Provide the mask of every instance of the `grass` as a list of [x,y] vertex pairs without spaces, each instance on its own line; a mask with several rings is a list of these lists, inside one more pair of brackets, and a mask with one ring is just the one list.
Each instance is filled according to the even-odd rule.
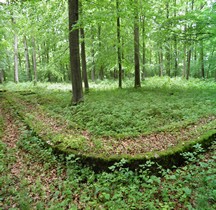
[[[68,90],[69,86],[56,84],[50,86],[46,84],[40,84],[36,87],[31,84],[6,84],[0,88],[8,90],[7,93],[0,93],[0,100],[2,113],[0,120],[0,209],[85,209],[203,209],[210,210],[216,209],[216,146],[214,142],[207,152],[200,144],[195,144],[192,150],[178,154],[187,161],[182,167],[174,167],[166,169],[157,163],[149,160],[141,165],[135,170],[131,170],[127,167],[128,159],[122,159],[111,166],[106,171],[96,172],[89,167],[80,164],[81,159],[73,154],[65,156],[55,155],[52,149],[46,143],[54,138],[62,139],[71,134],[71,138],[66,139],[74,149],[86,149],[82,138],[86,139],[90,138],[95,144],[95,152],[100,151],[104,144],[103,140],[113,139],[111,143],[120,142],[128,142],[127,138],[139,140],[135,137],[149,133],[157,134],[162,132],[179,135],[184,129],[188,129],[192,136],[200,136],[210,130],[215,128],[215,121],[208,118],[216,114],[216,86],[214,82],[208,82],[197,80],[192,80],[188,82],[179,79],[155,78],[144,81],[141,89],[135,90],[127,86],[122,90],[115,89],[112,84],[111,88],[107,87],[108,82],[96,84],[97,90],[93,89],[90,93],[85,95],[85,103],[75,107],[69,107],[71,94]],[[17,138],[14,147],[8,146],[4,139],[5,135],[10,138]],[[195,124],[200,120],[207,117],[207,121],[203,121],[201,125]],[[12,135],[16,130],[16,126],[19,130],[18,135]],[[152,173],[152,168],[157,168],[157,174]],[[40,132],[46,141],[38,137]],[[6,133],[6,128],[11,130]],[[190,126],[195,128],[191,131]],[[24,124],[29,125],[28,129]]]
[[[23,99],[40,104],[48,112],[52,114],[57,114],[66,119],[76,124],[78,128],[85,130],[96,136],[111,136],[115,138],[136,136],[164,130],[172,130],[195,122],[204,117],[211,116],[216,114],[216,85],[212,83],[194,81],[189,83],[179,80],[160,79],[156,78],[145,81],[142,88],[137,90],[133,88],[128,87],[122,90],[118,89],[102,89],[100,88],[91,90],[90,93],[85,95],[85,103],[75,107],[70,107],[71,93],[66,91],[61,91],[67,89],[62,87],[57,90],[43,89],[37,88],[36,94],[30,95],[26,95]],[[51,85],[55,87],[60,87],[58,86]]]
[[[191,158],[195,153],[185,154],[188,158],[188,164],[183,167],[170,170],[166,170],[160,167],[160,175],[151,175],[149,170],[154,163],[150,161],[143,165],[136,172],[124,167],[126,160],[117,163],[110,167],[110,170],[106,172],[96,173],[89,168],[81,166],[73,155],[67,156],[65,165],[60,158],[54,156],[51,150],[45,148],[42,141],[34,136],[29,131],[24,131],[19,141],[17,149],[6,149],[6,145],[1,143],[1,148],[0,152],[2,159],[1,165],[0,192],[0,206],[4,209],[12,208],[15,209],[113,209],[202,209],[214,210],[216,206],[216,175],[215,144],[212,146],[210,151],[195,158]],[[17,151],[21,155],[25,154],[21,164],[23,166],[19,175],[15,177],[10,171],[15,161]],[[200,152],[199,144],[196,149]],[[52,179],[53,175],[56,178]]]
[[[108,81],[96,84],[98,89],[92,89],[89,94],[85,94],[85,102],[78,106],[70,106],[71,96],[68,85],[54,84],[50,85],[46,84],[39,84],[34,87],[31,83],[18,85],[14,93],[12,83],[7,84],[3,88],[9,90],[5,95],[10,104],[14,106],[14,110],[18,111],[28,125],[32,129],[49,144],[55,147],[59,150],[69,153],[81,154],[88,158],[108,160],[120,160],[121,158],[146,159],[147,156],[153,157],[161,155],[155,152],[162,152],[161,156],[167,155],[162,151],[169,150],[167,156],[174,153],[168,149],[178,146],[173,151],[180,153],[184,144],[193,146],[188,141],[198,139],[205,134],[215,132],[216,114],[216,86],[214,82],[197,80],[185,81],[178,78],[173,79],[156,77],[144,81],[141,89],[135,89],[128,86],[123,89],[114,88],[113,85],[108,86]],[[207,137],[202,137],[204,141]],[[149,155],[149,151],[154,153]],[[202,143],[202,139],[198,141]]]

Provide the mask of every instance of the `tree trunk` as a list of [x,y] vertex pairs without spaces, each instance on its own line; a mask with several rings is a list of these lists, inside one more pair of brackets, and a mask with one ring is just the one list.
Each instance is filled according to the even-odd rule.
[[77,24],[78,19],[79,9],[78,0],[68,0],[69,20],[69,38],[70,58],[70,63],[72,82],[72,94],[73,92],[72,101],[72,105],[76,105],[83,101],[83,95],[82,82],[80,64],[79,45],[79,30],[73,27]]
[[201,70],[201,76],[204,80],[205,76],[204,61],[204,54],[203,45],[203,41],[202,39],[200,46],[201,47],[200,52],[200,56]]
[[165,54],[166,58],[166,64],[165,62],[166,66],[166,72],[167,76],[171,77],[169,76],[171,76],[170,59],[171,59],[170,52],[170,48],[168,43],[167,42],[166,51],[166,56]]
[[163,75],[163,50],[161,45],[159,52],[159,76],[162,77]]
[[82,71],[82,79],[84,83],[84,87],[86,92],[90,91],[89,90],[89,87],[87,71],[86,57],[85,38],[85,33],[83,24],[83,20],[82,13],[83,15],[82,6],[82,1],[80,1],[79,4],[80,8],[81,24],[80,32],[81,40],[81,55]]
[[191,49],[191,45],[190,47],[187,54],[187,63],[186,76],[187,81],[188,80],[190,75],[190,70],[191,56],[192,50]]
[[[186,77],[187,81],[188,80],[190,76],[191,58],[192,51],[192,47],[193,43],[192,45],[191,41],[189,41],[189,47],[187,55],[187,64]],[[194,7],[194,0],[192,0],[191,3],[191,11],[193,11]],[[190,24],[189,29],[192,27]],[[191,39],[191,34],[189,38]],[[186,12],[187,14],[187,11]]]
[[134,0],[135,6],[135,11],[134,15],[135,13],[134,24],[134,54],[135,70],[135,88],[140,87],[141,87],[140,74],[140,68],[139,51],[139,26],[138,9],[138,0]]
[[19,82],[18,69],[18,64],[19,66],[18,61],[18,38],[16,34],[14,36],[14,82],[17,83]]
[[33,64],[34,78],[34,82],[36,85],[37,81],[37,68],[36,53],[36,49],[35,40],[36,39],[32,38],[32,58]]
[[121,28],[120,24],[119,9],[119,0],[116,0],[116,4],[117,20],[117,48],[118,66],[119,70],[118,68],[119,74],[119,88],[122,88],[122,64],[121,49],[121,33],[120,26]]
[[95,58],[94,43],[94,32],[92,27],[91,32],[92,32],[91,36],[92,42],[91,51],[92,61],[91,76],[92,81],[95,81]]
[[176,77],[178,74],[178,52],[177,49],[178,51],[177,46],[177,37],[175,34],[174,41],[174,76]]
[[[169,37],[166,41],[165,49],[166,53],[165,52],[166,63],[165,61],[166,69],[166,73],[170,78],[171,72],[170,74],[171,69],[170,71],[171,68],[170,65],[171,64],[170,59],[171,61],[170,48],[170,39]],[[166,17],[168,21],[169,18],[169,2],[167,2],[166,5]]]
[[27,80],[30,81],[32,80],[31,75],[30,64],[29,55],[27,41],[26,36],[24,36],[24,41],[23,39],[25,51],[25,62],[26,70]]
[[[104,67],[102,62],[101,64],[101,56],[99,56],[100,58],[100,62],[99,73],[99,77],[102,81],[104,78]],[[98,52],[99,50],[99,55],[101,55],[101,45],[102,47],[101,42],[101,26],[99,23],[98,28],[98,38],[99,48]]]
[[81,42],[81,53],[82,69],[82,78],[84,82],[85,91],[88,92],[89,90],[89,86],[87,72],[86,61],[86,57],[85,42],[85,34],[83,26],[82,28],[80,28]]
[[145,67],[146,63],[146,49],[145,34],[145,16],[143,16],[142,21],[142,39],[143,37],[142,43],[143,41],[142,46],[142,52],[143,50],[142,55],[142,80],[145,80],[145,75],[146,71]]
[[[177,36],[175,33],[174,38],[174,76],[176,77],[178,73],[178,53],[177,49],[178,50],[177,40]],[[174,0],[174,15],[175,19],[177,15],[176,14],[176,8],[177,10],[176,6],[177,6],[176,0]]]

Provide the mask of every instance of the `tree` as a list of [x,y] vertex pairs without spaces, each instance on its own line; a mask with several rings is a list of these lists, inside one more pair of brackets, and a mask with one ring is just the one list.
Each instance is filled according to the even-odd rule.
[[121,46],[121,34],[120,23],[119,8],[119,0],[116,0],[116,4],[117,18],[117,53],[118,57],[117,55],[118,59],[119,77],[119,88],[122,88],[122,61]]
[[[15,29],[14,36],[14,82],[17,83],[19,82],[18,65],[19,67],[18,54],[18,34],[17,36],[16,31]],[[15,26],[15,22],[13,16],[12,18],[12,22]]]
[[134,22],[134,55],[135,71],[135,88],[140,87],[141,87],[140,74],[140,67],[139,50],[139,25],[138,8],[138,0],[134,0],[135,7],[134,8],[134,15],[135,13]]
[[36,53],[36,49],[35,38],[32,38],[32,59],[33,65],[34,77],[34,81],[36,85],[38,79],[37,76],[37,62]]
[[[80,30],[81,42],[81,53],[82,69],[82,78],[84,82],[85,90],[87,93],[89,90],[89,86],[87,73],[86,60],[86,56],[85,41],[85,35],[84,26],[81,26]],[[80,1],[80,14],[82,15],[82,5]],[[82,16],[82,21],[83,21],[83,17]]]
[[27,80],[30,81],[32,80],[31,77],[30,62],[29,57],[29,53],[28,49],[27,40],[26,36],[24,34],[23,44],[24,42],[25,57],[25,62],[26,68]]
[[84,82],[85,90],[87,93],[89,90],[89,86],[87,72],[86,61],[86,57],[85,42],[85,34],[84,29],[82,26],[80,29],[80,35],[82,40],[81,45],[81,53],[82,69],[82,78]]
[[70,62],[72,85],[72,105],[76,105],[83,101],[83,95],[82,82],[80,64],[79,44],[79,31],[77,27],[77,22],[79,18],[79,5],[78,0],[68,0],[69,20],[69,38],[70,58]]

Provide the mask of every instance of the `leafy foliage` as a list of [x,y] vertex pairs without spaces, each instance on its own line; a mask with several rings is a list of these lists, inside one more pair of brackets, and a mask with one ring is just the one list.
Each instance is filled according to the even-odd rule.
[[[216,209],[215,183],[216,177],[216,147],[215,143],[207,152],[197,143],[192,152],[181,153],[186,161],[185,166],[166,169],[149,160],[132,171],[127,166],[129,160],[123,159],[110,166],[107,171],[95,172],[90,168],[80,164],[80,159],[72,154],[65,156],[57,154],[41,139],[30,129],[23,125],[22,117],[12,107],[5,100],[0,100],[1,107],[0,128],[0,208],[7,209],[108,209]],[[121,114],[127,115],[127,109],[121,104],[110,102],[115,100],[125,101],[123,97],[128,97],[128,103],[124,104],[130,111],[133,109],[140,113],[141,105],[146,106],[143,97],[155,103],[154,98],[150,98],[149,91],[154,97],[157,95],[157,106],[148,103],[148,110],[152,115],[161,120],[160,115],[166,116],[165,108],[170,107],[170,114],[180,108],[186,109],[183,113],[194,122],[200,117],[215,113],[215,83],[196,80],[185,82],[181,80],[164,78],[163,80],[156,78],[144,81],[142,89],[136,91],[128,87],[124,90],[109,89],[103,90],[104,83],[97,84],[103,89],[90,92],[85,103],[77,107],[69,107],[69,86],[57,84],[50,85],[38,83],[38,87],[31,84],[20,84],[15,87],[18,92],[14,93],[14,84],[1,85],[1,89],[6,89],[8,94],[22,98],[21,102],[33,107],[38,116],[45,112],[49,114],[51,120],[63,119],[72,120],[71,116],[67,117],[72,112],[78,116],[84,111],[92,107],[91,112],[86,112],[90,117],[95,105],[99,112],[115,106],[119,109]],[[110,114],[119,114],[119,118],[125,118],[112,108]],[[28,113],[30,120],[36,117],[34,112]],[[104,98],[109,98],[108,106],[103,102]],[[203,129],[209,129],[209,124],[206,124]],[[158,173],[153,173],[152,168],[156,168]],[[20,109],[22,104],[13,105]],[[47,127],[43,125],[43,131],[46,132]],[[101,101],[99,105],[95,103],[95,100]],[[34,125],[38,125],[39,121],[34,121]],[[29,108],[25,105],[25,112]],[[79,128],[85,125],[80,123]],[[160,92],[160,98],[156,93]],[[7,98],[10,102],[13,98]],[[40,110],[36,104],[40,104]],[[174,118],[180,118],[173,114]],[[134,100],[139,101],[136,105]],[[203,105],[205,101],[205,112]],[[189,112],[191,108],[194,113]],[[177,122],[176,126],[181,126]],[[1,92],[0,98],[3,99]],[[173,125],[171,120],[171,128]]]

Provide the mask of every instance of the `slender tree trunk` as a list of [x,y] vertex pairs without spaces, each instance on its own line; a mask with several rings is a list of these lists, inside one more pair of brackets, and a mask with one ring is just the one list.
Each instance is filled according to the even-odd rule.
[[175,34],[174,41],[174,76],[176,77],[178,74],[178,50],[177,41],[177,37]]
[[87,72],[86,61],[86,57],[85,42],[85,37],[84,28],[82,28],[84,27],[80,28],[81,42],[81,53],[82,69],[82,78],[84,82],[85,91],[88,92],[89,90],[89,86]]
[[117,20],[117,48],[118,66],[119,70],[118,68],[119,74],[119,88],[122,88],[122,59],[121,55],[122,57],[121,52],[121,31],[120,26],[121,28],[120,24],[119,9],[119,0],[116,0],[116,4]]
[[161,45],[159,52],[159,76],[162,77],[163,75],[163,50]]
[[89,87],[87,71],[86,56],[85,36],[85,32],[83,24],[83,20],[82,13],[83,15],[82,6],[82,1],[80,1],[79,4],[80,8],[81,24],[80,32],[81,42],[81,55],[82,71],[82,79],[84,83],[85,92],[88,92],[89,91]]
[[32,38],[32,54],[33,66],[34,78],[34,82],[36,85],[37,81],[37,68],[36,53],[36,49],[35,40],[36,39]]
[[190,75],[190,69],[191,57],[192,49],[191,51],[191,47],[190,45],[187,55],[187,63],[186,76],[187,81],[188,80]]
[[70,58],[70,63],[72,82],[72,91],[73,95],[72,98],[72,104],[75,105],[79,104],[83,99],[83,95],[82,82],[80,64],[79,45],[79,30],[73,27],[76,25],[79,17],[78,15],[79,13],[79,7],[78,0],[68,0],[69,20],[69,38]]
[[92,81],[95,81],[95,58],[94,43],[94,32],[92,27],[91,29],[91,33],[92,31],[91,38],[92,42],[91,51],[92,61],[91,76]]
[[139,24],[138,11],[137,7],[138,9],[138,0],[134,0],[135,6],[135,11],[134,28],[134,53],[135,69],[135,88],[140,87],[141,87],[140,74],[140,68],[139,51]]
[[17,83],[19,82],[18,69],[19,64],[17,63],[19,63],[18,60],[18,38],[16,34],[14,36],[14,82]]
[[[170,39],[168,38],[167,40],[165,50],[166,48],[166,55],[165,53],[166,61],[165,63],[166,67],[166,73],[170,78],[171,72],[170,74],[171,69],[170,65],[171,61],[170,63],[171,58],[170,51]],[[169,4],[167,1],[166,6],[166,17],[168,21],[169,18]]]
[[143,42],[142,45],[142,80],[145,80],[146,68],[145,70],[146,60],[146,49],[145,34],[145,16],[143,16],[142,19],[142,39],[143,37],[142,42]]
[[[193,43],[192,45],[191,41],[189,41],[189,48],[187,54],[187,63],[186,78],[188,80],[190,76],[191,60],[192,48]],[[194,0],[192,0],[191,3],[191,11],[193,11],[194,7]],[[190,24],[189,28],[193,27],[191,25]],[[187,11],[186,12],[187,14]],[[191,36],[190,37],[191,39]]]
[[[44,42],[44,50],[45,52],[43,58],[44,56],[44,64],[47,65],[48,65],[50,60],[49,51],[49,42]],[[48,82],[52,82],[52,76],[51,71],[49,68],[47,73],[48,81]],[[53,50],[54,52],[56,51],[54,50]]]
[[165,62],[166,66],[166,72],[167,76],[169,76],[170,78],[171,74],[170,61],[171,56],[170,55],[170,47],[167,45],[169,45],[167,42],[166,52],[166,56],[165,54],[166,58],[166,64]]
[[[178,50],[177,39],[177,35],[174,35],[174,76],[176,77],[178,73]],[[176,19],[177,14],[176,16],[176,7],[177,5],[176,0],[174,0],[174,16]]]
[[125,76],[125,72],[123,67],[124,55],[124,40],[122,36],[121,37],[121,57],[122,71],[122,80]]
[[205,76],[204,61],[204,51],[203,47],[204,49],[203,45],[203,41],[202,39],[200,46],[201,47],[200,52],[200,56],[201,70],[201,76],[204,80]]
[[[98,52],[99,50],[99,55],[102,55],[101,54],[102,45],[101,42],[102,44],[101,39],[101,26],[99,23],[98,28],[98,38],[99,48]],[[100,62],[99,73],[99,77],[102,81],[104,78],[104,67],[103,63]],[[101,56],[100,56],[100,60],[101,58]]]
[[30,63],[29,55],[27,41],[26,36],[24,36],[23,43],[24,41],[25,55],[25,62],[26,70],[27,80],[30,81],[32,80],[31,76]]

